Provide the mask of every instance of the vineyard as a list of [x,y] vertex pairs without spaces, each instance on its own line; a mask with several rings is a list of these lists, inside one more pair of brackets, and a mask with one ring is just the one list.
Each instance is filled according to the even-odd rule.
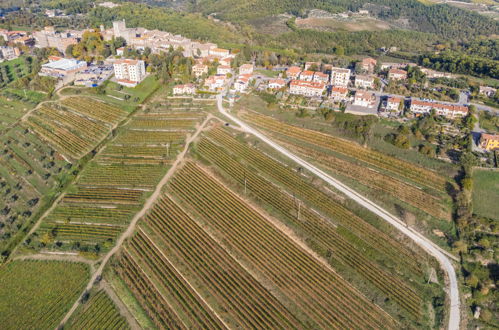
[[203,219],[205,224],[215,236],[222,238],[223,246],[248,267],[262,276],[262,281],[271,285],[296,306],[300,309],[307,327],[338,328],[398,328],[397,323],[376,305],[366,299],[346,281],[337,274],[314,259],[288,237],[272,225],[259,213],[250,207],[238,197],[193,163],[187,163],[170,182],[171,192]]
[[55,329],[62,318],[80,294],[86,283],[89,271],[86,265],[78,263],[51,261],[14,261],[0,266],[0,310],[2,329]]
[[90,152],[101,141],[106,137],[114,125],[118,124],[127,115],[124,111],[101,102],[86,98],[79,97],[66,99],[61,102],[64,106],[59,105],[43,106],[37,109],[28,117],[27,124],[34,132],[50,143],[63,154],[68,156],[74,159],[78,159]]
[[437,218],[450,220],[450,212],[448,208],[444,206],[444,199],[438,194],[431,194],[413,185],[365,166],[361,166],[356,164],[328,154],[326,152],[311,148],[303,147],[293,141],[277,138],[281,145],[287,146],[300,155],[317,162],[333,173],[338,175],[342,175],[360,183],[377,191],[389,194],[391,197],[402,201]]
[[[135,114],[128,123],[119,129],[114,139],[108,142],[104,148],[87,164],[74,186],[67,192],[50,214],[46,217],[33,237],[35,241],[30,245],[36,249],[74,250],[99,254],[109,250],[133,217],[141,208],[148,195],[155,187],[167,171],[170,165],[184,146],[186,138],[204,118],[204,114],[193,114],[173,112],[159,116],[156,124],[144,124],[155,121],[155,116],[146,113],[142,110]],[[105,106],[96,115],[92,111],[96,106],[95,101],[89,101],[81,106],[85,115],[92,115],[95,120],[120,120],[119,113],[113,111],[113,107]],[[63,101],[66,106],[76,108],[82,98],[70,98]],[[148,129],[138,128],[146,125]]]
[[[393,261],[393,266],[399,265],[400,269],[406,269],[419,274],[421,269],[412,251],[402,244],[376,228],[351,212],[327,194],[312,184],[304,180],[302,176],[290,168],[284,166],[279,162],[270,158],[256,149],[240,142],[219,128],[208,133],[209,137],[214,139],[220,146],[235,153],[240,160],[244,160],[248,165],[257,169],[266,176],[279,184],[290,193],[306,202],[329,218],[348,239],[353,244],[361,244],[364,249],[376,251],[370,254],[375,257],[381,253]],[[387,261],[385,257],[380,260]]]
[[277,136],[291,138],[346,156],[378,169],[389,172],[424,187],[427,187],[441,192],[445,192],[446,184],[447,180],[435,172],[404,161],[361,146],[353,142],[315,131],[282,123],[270,117],[254,113],[243,114],[244,119],[260,128],[268,131]]
[[64,329],[76,330],[91,329],[104,329],[115,330],[130,329],[125,318],[121,315],[111,299],[107,295],[103,290],[101,290],[92,295],[88,301],[85,304],[81,305],[72,318],[64,325]]
[[348,242],[336,228],[328,221],[306,206],[301,206],[302,202],[295,199],[288,193],[283,191],[261,176],[248,169],[238,162],[223,149],[204,138],[198,145],[198,152],[205,158],[211,161],[258,198],[266,203],[283,215],[294,229],[305,234],[305,241],[309,242],[310,246],[316,248],[320,254],[325,255],[329,254],[337,261],[348,266],[370,282],[382,292],[395,301],[411,315],[416,320],[420,318],[421,297],[395,273],[387,273],[363,255],[362,249]]

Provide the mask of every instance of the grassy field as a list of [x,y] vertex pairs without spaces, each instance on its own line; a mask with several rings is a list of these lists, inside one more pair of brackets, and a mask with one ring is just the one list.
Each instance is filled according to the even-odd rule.
[[497,220],[499,221],[499,172],[497,171],[475,169],[473,172],[473,208],[475,214]]
[[89,275],[87,265],[77,263],[51,261],[14,261],[0,267],[0,310],[2,329],[55,329],[62,318],[83,290]]

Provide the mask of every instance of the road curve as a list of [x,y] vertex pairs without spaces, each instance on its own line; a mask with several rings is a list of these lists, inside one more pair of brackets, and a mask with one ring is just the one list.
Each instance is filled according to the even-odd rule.
[[283,155],[291,159],[301,166],[317,176],[347,196],[389,223],[410,238],[423,249],[436,258],[447,275],[448,285],[448,294],[450,304],[448,330],[458,330],[460,325],[460,307],[459,290],[455,270],[449,258],[444,251],[430,240],[414,230],[407,227],[402,221],[385,210],[376,204],[342,183],[327,174],[313,165],[302,159],[270,139],[238,118],[227,112],[223,107],[223,97],[221,94],[217,96],[217,104],[219,112],[237,124],[245,131],[252,134]]

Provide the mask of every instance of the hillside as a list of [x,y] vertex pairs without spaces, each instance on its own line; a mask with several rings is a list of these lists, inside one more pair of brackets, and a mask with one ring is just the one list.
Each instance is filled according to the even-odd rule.
[[199,0],[191,9],[208,14],[216,13],[219,18],[236,23],[247,22],[253,19],[285,13],[289,13],[298,16],[306,16],[308,9],[320,9],[335,13],[347,11],[356,12],[361,9],[366,9],[375,17],[402,27],[422,32],[434,33],[441,37],[452,39],[465,39],[479,35],[490,35],[499,33],[499,23],[473,12],[442,4],[428,5],[415,0],[302,0],[206,0]]

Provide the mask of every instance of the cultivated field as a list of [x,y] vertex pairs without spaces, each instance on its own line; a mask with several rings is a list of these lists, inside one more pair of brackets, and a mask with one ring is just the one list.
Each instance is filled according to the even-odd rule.
[[371,189],[399,200],[438,219],[450,220],[449,202],[445,192],[447,182],[446,178],[432,171],[404,161],[361,146],[349,141],[319,132],[282,123],[269,117],[252,113],[244,114],[244,118],[256,126],[266,131],[282,144],[286,145],[303,157],[307,158],[317,163],[335,175],[345,177]]
[[[187,135],[192,134],[197,125],[202,121],[205,115],[198,112],[189,113],[190,108],[186,106],[184,111],[163,109],[161,114],[143,110],[134,115],[128,123],[119,129],[114,139],[109,141],[106,145],[84,169],[79,178],[54,209],[43,221],[39,229],[34,235],[34,242],[31,246],[37,249],[71,250],[99,254],[109,250],[114,244],[116,239],[124,230],[133,216],[142,206],[145,200],[161,179],[184,146]],[[93,107],[89,105],[80,107],[89,115],[93,115],[100,120],[120,120],[119,113],[113,112],[113,106],[107,111],[92,112]],[[66,105],[76,107],[76,99],[71,98],[63,101]]]
[[88,301],[84,304],[80,305],[80,307],[64,326],[64,329],[78,330],[89,329],[100,329],[119,330],[130,329],[130,328],[126,320],[119,312],[119,311],[113,302],[103,290],[95,292],[92,292]]
[[0,267],[0,305],[1,329],[55,329],[62,318],[80,294],[88,279],[88,268],[85,264],[67,262],[51,261],[12,261]]
[[98,101],[89,98],[79,97],[71,97],[64,100],[59,104],[44,105],[34,111],[29,117],[26,124],[37,134],[47,141],[63,154],[73,159],[78,159],[87,154],[101,142],[106,137],[113,127],[126,117],[127,113],[120,109]]

